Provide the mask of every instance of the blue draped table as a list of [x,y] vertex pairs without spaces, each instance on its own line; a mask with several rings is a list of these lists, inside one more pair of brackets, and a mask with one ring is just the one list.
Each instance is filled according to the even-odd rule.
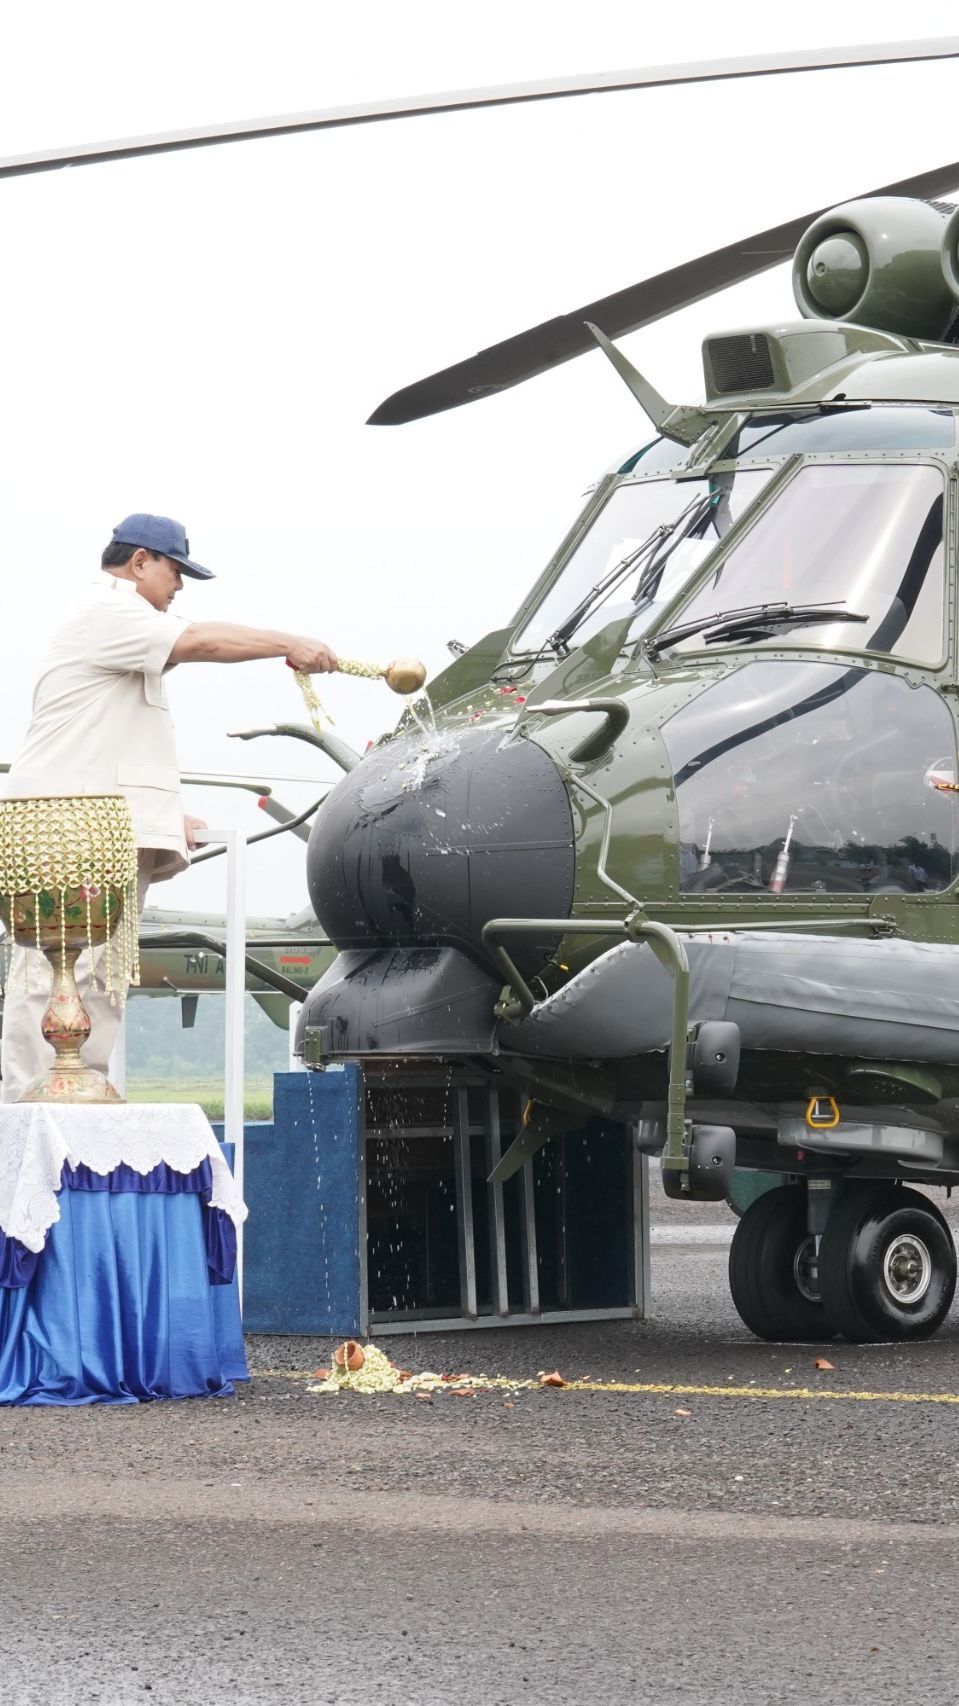
[[235,1275],[236,1229],[246,1213],[221,1150],[201,1109],[191,1105],[80,1105],[0,1104],[0,1404],[132,1403],[149,1399],[229,1394],[232,1380],[248,1378]]

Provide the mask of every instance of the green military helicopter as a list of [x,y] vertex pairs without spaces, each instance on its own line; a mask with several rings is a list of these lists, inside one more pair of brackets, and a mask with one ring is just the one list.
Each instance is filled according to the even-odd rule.
[[[183,1027],[192,1028],[200,995],[225,992],[226,916],[197,912],[179,912],[168,909],[146,909],[140,923],[140,979],[133,996],[180,997]],[[291,1001],[300,1002],[334,959],[336,951],[317,928],[312,906],[285,917],[250,917],[246,927],[247,991],[273,1024],[285,1030],[288,1026]]]
[[[934,199],[959,188],[955,162],[755,234],[504,342],[387,400],[372,421],[395,424],[497,392],[599,345],[651,420],[656,435],[609,471],[512,620],[461,654],[429,687],[433,722],[420,711],[364,758],[340,751],[346,775],[326,801],[310,839],[308,874],[315,911],[340,955],[307,1000],[299,1033],[306,1062],[439,1059],[523,1090],[527,1115],[497,1177],[596,1109],[633,1125],[638,1148],[660,1156],[670,1194],[721,1199],[735,1167],[780,1170],[793,1182],[760,1198],[738,1224],[729,1271],[740,1315],[762,1337],[926,1338],[944,1319],[956,1286],[956,1258],[948,1228],[929,1196],[909,1187],[959,1182],[959,913],[956,423],[959,401],[957,214]],[[958,39],[663,68],[386,103],[40,153],[0,163],[0,177],[308,129],[627,88],[959,55]],[[800,317],[706,339],[704,404],[671,407],[610,340],[781,262],[792,250]]]
[[[428,687],[435,723],[409,717],[335,788],[313,830],[307,864],[313,905],[340,955],[304,1006],[299,1035],[306,1062],[437,1059],[477,1067],[526,1093],[527,1118],[494,1177],[505,1179],[542,1143],[597,1111],[635,1124],[637,1145],[660,1158],[669,1195],[721,1199],[736,1168],[782,1171],[790,1182],[760,1197],[740,1219],[730,1253],[731,1294],[745,1323],[763,1338],[924,1339],[943,1322],[956,1288],[956,1255],[946,1221],[922,1186],[959,1184],[959,658],[956,635],[959,366],[959,209],[927,199],[959,187],[959,163],[760,237],[519,336],[387,400],[372,421],[398,423],[502,389],[598,343],[657,431],[606,475],[512,619],[462,654]],[[769,263],[789,230],[798,314],[705,339],[703,404],[670,406],[609,340],[661,312]]]

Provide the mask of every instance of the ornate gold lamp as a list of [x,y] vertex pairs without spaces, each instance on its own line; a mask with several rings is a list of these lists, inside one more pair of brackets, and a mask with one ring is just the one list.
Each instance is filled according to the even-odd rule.
[[129,984],[139,981],[138,922],[136,899],[137,849],[128,805],[120,795],[0,800],[0,912],[10,941],[39,950],[52,962],[54,987],[40,1026],[44,1037],[57,1056],[51,1068],[32,1081],[19,1099],[28,1102],[111,1102],[123,1100],[103,1074],[84,1064],[79,1052],[92,1027],[75,982],[75,964],[84,947],[106,945],[101,964],[93,970],[113,1004],[123,1005]]

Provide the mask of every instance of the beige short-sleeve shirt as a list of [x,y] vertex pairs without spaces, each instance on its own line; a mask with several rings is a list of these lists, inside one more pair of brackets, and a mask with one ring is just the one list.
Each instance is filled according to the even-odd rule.
[[138,846],[158,850],[153,881],[171,876],[188,865],[175,738],[162,673],[185,624],[180,618],[157,610],[137,592],[135,583],[104,574],[55,632],[35,690],[32,716],[25,740],[10,769],[4,792],[9,798],[122,792],[130,805]]

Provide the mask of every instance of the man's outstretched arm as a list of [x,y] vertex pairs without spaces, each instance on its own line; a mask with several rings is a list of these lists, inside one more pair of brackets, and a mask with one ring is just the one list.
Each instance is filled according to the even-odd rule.
[[284,658],[296,669],[309,673],[328,673],[336,670],[338,660],[330,648],[321,641],[283,631],[261,630],[235,624],[216,622],[190,623],[176,641],[169,655],[167,667],[186,662],[232,663],[262,659]]

